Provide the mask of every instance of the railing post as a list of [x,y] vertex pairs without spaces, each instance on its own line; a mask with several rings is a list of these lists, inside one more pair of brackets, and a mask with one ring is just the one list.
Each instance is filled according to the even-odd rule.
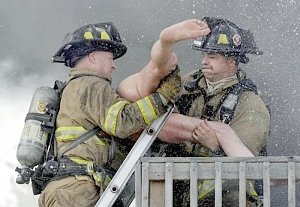
[[142,205],[140,206],[144,207],[148,207],[149,201],[149,164],[147,161],[146,163],[142,163],[142,184],[143,182],[142,189]]
[[239,165],[239,207],[245,207],[246,205],[246,163],[244,162],[240,162]]
[[264,201],[264,207],[270,207],[270,162],[263,162],[263,183],[264,195],[263,193],[264,197],[263,199]]
[[166,199],[165,200],[165,207],[172,207],[173,205],[173,163],[166,163],[165,168],[165,198],[168,198]]
[[296,192],[295,183],[295,162],[288,162],[288,206],[291,207],[295,207],[296,205],[295,190]]
[[140,160],[139,160],[136,165],[135,170],[135,206],[142,206],[142,173],[141,164]]
[[197,181],[198,180],[197,178],[198,166],[196,162],[191,162],[190,165],[190,207],[196,207],[197,205],[197,200],[198,196],[197,185],[198,184]]
[[222,205],[222,163],[220,162],[215,162],[215,207],[221,207]]

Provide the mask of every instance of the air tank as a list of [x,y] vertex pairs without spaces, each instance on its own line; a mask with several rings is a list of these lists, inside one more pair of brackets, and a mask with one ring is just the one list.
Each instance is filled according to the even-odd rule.
[[39,117],[39,115],[47,115],[47,108],[46,106],[50,103],[59,102],[59,97],[57,91],[50,87],[44,86],[46,87],[41,87],[37,88],[33,95],[32,99],[24,126],[19,143],[17,150],[17,159],[22,166],[33,167],[43,162],[44,154],[47,142],[49,136],[49,131],[43,130],[43,121]]

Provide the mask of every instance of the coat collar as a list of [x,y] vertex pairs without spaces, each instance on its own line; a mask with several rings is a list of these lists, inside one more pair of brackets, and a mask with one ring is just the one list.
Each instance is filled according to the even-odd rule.
[[72,68],[69,73],[69,77],[71,78],[78,75],[92,75],[106,80],[110,82],[111,84],[112,80],[111,77],[107,77],[107,75],[99,73],[99,72],[92,71],[88,69],[74,68]]
[[236,75],[236,78],[233,78],[226,81],[220,81],[219,84],[212,86],[208,84],[204,76],[199,80],[198,84],[200,88],[204,89],[205,92],[209,95],[213,95],[217,94],[226,89],[239,82],[239,80],[244,79],[246,76],[246,72],[241,69],[239,69]]

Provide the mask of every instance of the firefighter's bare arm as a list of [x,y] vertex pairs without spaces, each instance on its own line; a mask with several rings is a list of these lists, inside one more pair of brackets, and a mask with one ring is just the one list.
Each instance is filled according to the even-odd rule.
[[238,136],[235,132],[229,125],[222,123],[214,121],[209,121],[205,120],[199,124],[196,128],[193,134],[193,138],[195,139],[204,146],[211,149],[213,151],[217,150],[221,146],[227,156],[234,157],[254,157],[253,153],[246,147]]
[[191,142],[195,141],[192,136],[194,131],[197,126],[201,121],[201,120],[196,118],[187,116],[177,113],[172,113],[162,129],[161,130],[158,136],[158,138],[162,141],[169,143],[180,143],[185,141],[189,141]]
[[245,146],[230,126],[222,123],[202,120],[193,117],[189,117],[184,115],[173,113],[170,117],[167,122],[164,126],[159,135],[159,139],[165,142],[170,143],[178,143],[188,141],[192,142],[196,144],[200,144],[214,151],[220,146],[221,146],[227,156],[238,157],[252,157],[253,155],[249,149]]
[[175,67],[177,63],[177,57],[173,51],[173,47],[175,43],[183,40],[197,38],[208,34],[210,31],[206,23],[202,21],[194,19],[190,19],[171,26],[166,28],[160,33],[160,37],[158,41],[154,44],[151,50],[151,58],[148,64],[139,72],[123,80],[120,84],[118,88],[118,93],[123,97],[131,101],[135,101],[155,91],[160,82],[160,80],[170,73]]

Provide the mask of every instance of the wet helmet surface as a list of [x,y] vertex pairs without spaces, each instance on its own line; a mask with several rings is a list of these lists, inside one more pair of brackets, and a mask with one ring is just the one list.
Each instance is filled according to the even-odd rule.
[[94,51],[107,51],[113,53],[113,58],[116,59],[124,55],[127,51],[127,47],[123,44],[119,34],[116,27],[110,21],[105,23],[89,24],[82,27],[73,32],[66,35],[64,40],[64,44],[55,54],[52,59],[53,62],[63,63],[69,67],[73,67],[76,61],[82,57]]
[[229,56],[233,56],[237,57],[239,62],[246,63],[248,62],[248,58],[244,55],[249,54],[261,55],[262,53],[256,45],[253,35],[250,30],[241,29],[233,23],[225,19],[214,18],[210,17],[204,17],[203,20],[206,21],[211,31],[208,35],[199,40],[194,40],[192,48],[199,51],[211,53],[211,52],[220,53]]

